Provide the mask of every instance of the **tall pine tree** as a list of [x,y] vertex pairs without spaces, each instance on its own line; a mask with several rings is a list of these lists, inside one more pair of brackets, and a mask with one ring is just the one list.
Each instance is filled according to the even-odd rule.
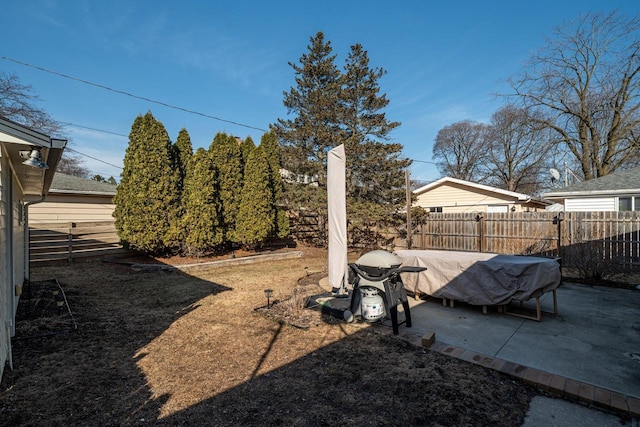
[[288,120],[280,119],[271,127],[280,140],[282,159],[284,168],[298,174],[306,173],[319,176],[319,192],[315,188],[286,185],[286,200],[320,211],[326,210],[326,154],[332,147],[345,143],[347,163],[347,195],[351,209],[360,206],[353,215],[366,214],[376,220],[390,217],[404,197],[404,172],[411,162],[401,158],[402,145],[390,142],[390,133],[401,124],[388,120],[383,110],[390,104],[385,94],[380,94],[379,79],[387,73],[382,68],[370,67],[367,53],[360,44],[352,45],[342,73],[336,68],[330,44],[319,32],[308,47],[309,52],[301,56],[300,65],[290,64],[294,69],[296,85],[284,94],[284,104],[295,117]]
[[296,173],[317,176],[321,186],[326,185],[326,164],[328,151],[343,142],[344,134],[340,124],[341,92],[340,70],[335,66],[335,59],[330,42],[326,41],[323,33],[319,32],[309,40],[308,51],[300,57],[299,64],[288,63],[294,69],[296,86],[285,92],[284,105],[290,114],[296,115],[293,119],[279,119],[272,129],[285,147],[292,148],[284,151],[287,165]]
[[238,242],[235,236],[236,224],[236,219],[240,203],[240,191],[243,185],[243,164],[240,146],[236,138],[223,133],[217,133],[208,149],[218,173],[219,195],[221,203],[223,225],[225,232],[225,240],[231,242]]
[[[385,94],[380,94],[379,79],[387,73],[381,68],[370,68],[367,51],[359,44],[351,46],[341,79],[342,87],[341,96],[343,109],[341,122],[346,134],[345,149],[347,164],[347,193],[349,197],[366,206],[372,204],[388,206],[387,213],[391,213],[404,198],[404,171],[411,162],[400,158],[402,146],[396,143],[388,143],[391,131],[401,124],[397,122],[390,122],[382,110],[390,103]],[[373,210],[369,207],[365,207],[369,211]]]
[[129,137],[129,145],[125,153],[122,177],[114,198],[116,206],[114,211],[115,223],[118,234],[125,247],[153,254],[160,254],[174,249],[171,234],[171,228],[177,220],[179,208],[178,171],[173,168],[172,145],[169,137],[162,123],[157,121],[150,112],[143,116],[139,116],[134,120]]

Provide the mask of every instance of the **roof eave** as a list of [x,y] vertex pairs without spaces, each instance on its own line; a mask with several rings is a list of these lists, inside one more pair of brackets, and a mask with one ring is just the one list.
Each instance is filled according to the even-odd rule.
[[447,183],[447,182],[482,190],[511,197],[519,201],[528,202],[526,201],[533,200],[531,196],[521,193],[514,192],[493,187],[485,185],[450,177],[445,177],[412,191],[417,195],[443,184]]
[[545,198],[556,198],[569,197],[592,196],[605,196],[610,195],[633,194],[640,193],[640,189],[619,189],[617,190],[590,190],[562,192],[553,192],[547,193],[542,196]]
[[72,190],[49,189],[49,194],[59,194],[82,195],[89,195],[91,196],[95,195],[100,196],[108,196],[113,197],[117,194],[113,192],[88,191]]

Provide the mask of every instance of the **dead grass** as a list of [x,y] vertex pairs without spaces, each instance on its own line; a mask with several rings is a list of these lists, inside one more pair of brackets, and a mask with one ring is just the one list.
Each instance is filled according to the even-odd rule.
[[[363,324],[348,324],[301,307],[306,295],[318,291],[317,278],[326,271],[326,251],[303,247],[304,258],[220,268],[188,274],[179,272],[153,271],[134,272],[128,266],[99,262],[45,267],[32,270],[32,281],[57,278],[64,289],[78,330],[49,334],[19,333],[13,341],[14,371],[6,369],[0,390],[0,425],[373,425],[477,425],[520,426],[533,391],[528,387],[492,371],[423,349],[391,335],[389,329]],[[258,309],[267,305],[263,289],[271,288],[278,303],[266,315]],[[30,331],[29,323],[43,322],[42,317],[29,319],[21,310],[18,331]],[[297,321],[304,318],[304,327],[290,326]]]

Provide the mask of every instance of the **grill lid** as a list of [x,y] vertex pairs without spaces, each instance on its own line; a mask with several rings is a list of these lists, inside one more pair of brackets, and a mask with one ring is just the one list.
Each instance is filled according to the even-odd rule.
[[379,269],[396,268],[400,266],[402,262],[401,258],[393,254],[386,251],[380,250],[375,250],[362,255],[356,262],[357,266],[371,267],[375,267]]

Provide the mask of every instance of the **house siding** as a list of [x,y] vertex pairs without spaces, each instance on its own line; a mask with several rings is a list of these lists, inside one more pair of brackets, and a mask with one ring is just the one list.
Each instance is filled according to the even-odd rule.
[[25,277],[25,250],[24,246],[25,230],[23,219],[23,195],[13,176],[6,156],[1,156],[0,161],[0,296],[0,379],[5,365],[10,356],[11,348],[10,341],[15,332],[15,326],[14,321],[19,299],[16,295],[16,285],[23,285]]
[[50,223],[89,222],[114,221],[113,214],[115,207],[110,196],[59,195],[50,193],[47,197],[45,202],[34,204],[29,209],[29,224]]
[[520,206],[514,203],[513,199],[506,197],[503,198],[498,195],[486,191],[478,190],[471,191],[461,186],[451,183],[446,183],[421,194],[417,195],[417,199],[414,205],[428,209],[431,207],[443,207],[442,213],[449,213],[480,212],[487,212],[487,205],[498,205],[517,206],[516,209],[520,210]]
[[[25,275],[25,226],[23,213],[24,197],[20,190],[18,185],[13,185],[13,213],[11,218],[13,230],[13,280],[13,286],[11,286],[11,292],[15,293],[15,285],[24,285]],[[19,297],[14,297],[13,315],[16,315]],[[15,331],[15,324],[13,329]],[[13,336],[14,331],[11,332]]]
[[570,211],[579,212],[602,211],[617,211],[617,197],[603,197],[601,198],[585,198],[565,199],[565,211],[570,212]]
[[8,212],[7,200],[9,199],[9,189],[10,169],[6,155],[0,158],[0,297],[0,377],[2,373],[10,351],[10,338],[12,325],[13,299],[13,293],[9,286],[10,278],[10,262],[9,253],[10,247],[8,226],[7,221],[9,217]]

